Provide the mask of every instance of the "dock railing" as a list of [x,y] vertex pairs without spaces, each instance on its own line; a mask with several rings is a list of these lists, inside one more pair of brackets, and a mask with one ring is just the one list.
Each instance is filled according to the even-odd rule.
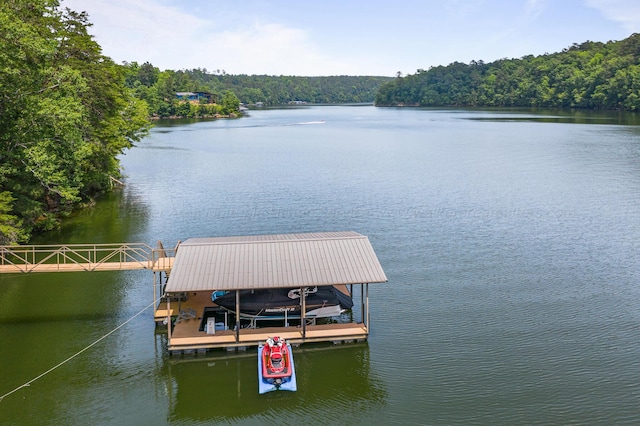
[[175,253],[175,249],[165,249],[160,245],[155,249],[145,243],[119,243],[115,244],[78,244],[56,245],[34,245],[0,246],[0,273],[95,271],[147,269],[162,271],[170,270]]

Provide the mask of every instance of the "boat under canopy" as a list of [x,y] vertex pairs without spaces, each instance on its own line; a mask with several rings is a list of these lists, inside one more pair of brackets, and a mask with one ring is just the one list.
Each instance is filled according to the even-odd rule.
[[[284,325],[277,333],[290,343],[299,344],[307,342],[360,340],[367,338],[369,331],[369,284],[386,282],[387,278],[367,237],[352,231],[314,232],[313,233],[191,238],[179,245],[169,277],[160,294],[167,296],[161,312],[168,329],[170,351],[220,347],[237,348],[261,344],[265,337],[263,332],[255,329],[259,320],[267,322],[284,320]],[[172,317],[195,304],[202,295],[203,306],[197,307],[196,317],[202,313],[200,322],[183,321],[172,323]],[[353,307],[352,286],[360,286],[359,294],[361,321],[355,322],[353,316],[338,315],[344,310]],[[318,324],[313,319],[339,316],[341,321]],[[232,331],[226,329],[228,313],[236,318]],[[218,299],[219,305],[210,297],[213,292],[229,292]],[[289,327],[288,319],[301,319],[300,326]],[[306,289],[307,297],[299,298],[302,289]],[[172,300],[178,300],[178,308],[172,308]],[[224,325],[216,331],[219,319]],[[209,328],[210,322],[214,322],[213,330]],[[196,330],[191,335],[191,327]]]
[[[281,317],[285,315],[290,318],[301,317],[301,311],[300,288],[274,288],[270,289],[239,290],[240,310],[241,315],[256,317]],[[319,287],[305,287],[305,317],[317,318],[337,316],[344,311],[353,308],[353,302],[351,297],[332,286],[323,286]],[[233,313],[236,311],[236,292],[229,292],[213,300],[215,303]]]

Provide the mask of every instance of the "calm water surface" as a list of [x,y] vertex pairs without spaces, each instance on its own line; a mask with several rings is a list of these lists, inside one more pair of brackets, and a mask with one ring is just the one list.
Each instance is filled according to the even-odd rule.
[[[256,111],[239,120],[158,123],[151,135],[122,157],[127,186],[71,220],[61,231],[37,242],[162,242],[169,247],[190,237],[347,230],[368,235],[390,282],[371,286],[371,334],[368,343],[342,346],[307,346],[295,350],[299,392],[258,395],[255,353],[169,358],[164,334],[155,328],[150,309],[67,363],[0,402],[0,424],[443,424],[639,424],[640,416],[640,127],[626,116],[589,113],[383,109],[363,105]],[[0,395],[12,391],[98,339],[152,303],[152,274],[144,272],[72,273],[0,276]]]

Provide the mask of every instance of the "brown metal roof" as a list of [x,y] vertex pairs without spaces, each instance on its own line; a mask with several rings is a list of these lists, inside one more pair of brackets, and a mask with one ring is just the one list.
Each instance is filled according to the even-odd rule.
[[166,288],[167,292],[247,289],[387,282],[387,278],[367,237],[355,232],[335,232],[228,237],[188,239],[179,246]]

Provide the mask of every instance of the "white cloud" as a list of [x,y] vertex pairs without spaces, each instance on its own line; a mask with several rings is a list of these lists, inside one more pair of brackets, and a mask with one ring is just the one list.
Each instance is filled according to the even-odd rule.
[[94,0],[89,3],[78,0],[63,0],[62,5],[77,10],[86,10],[89,14],[89,20],[94,26],[88,31],[95,36],[97,42],[102,46],[104,54],[111,57],[117,62],[126,61],[137,61],[142,62],[160,58],[168,52],[171,56],[180,55],[188,48],[190,40],[194,39],[200,31],[207,26],[208,22],[183,12],[176,8],[161,6],[150,0],[132,2],[125,0]]
[[[186,13],[177,8],[159,5],[155,0],[94,0],[89,3],[78,0],[64,0],[62,5],[79,11],[88,7],[89,19],[94,25],[90,30],[103,49],[103,53],[117,62],[128,61],[149,62],[162,69],[179,69],[206,68],[210,70],[224,70],[228,73],[303,75],[352,74],[359,71],[324,54],[311,42],[306,31],[274,23],[257,22],[238,24],[233,28],[225,28],[213,18],[206,19]],[[220,21],[227,22],[221,16]]]
[[600,11],[607,19],[621,23],[626,30],[632,33],[636,33],[640,32],[640,3],[636,0],[585,0],[585,4]]
[[273,23],[262,23],[256,22],[250,26],[218,33],[211,33],[207,39],[200,43],[199,48],[206,56],[198,58],[200,62],[217,63],[216,69],[226,67],[226,71],[233,73],[254,73],[296,75],[317,75],[325,73],[330,70],[337,72],[346,66],[322,54],[313,43],[309,41],[306,31]]

